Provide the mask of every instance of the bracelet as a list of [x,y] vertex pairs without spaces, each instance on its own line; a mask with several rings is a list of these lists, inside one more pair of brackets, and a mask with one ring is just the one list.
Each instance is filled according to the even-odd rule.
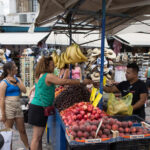
[[80,80],[80,83],[83,83],[83,80]]

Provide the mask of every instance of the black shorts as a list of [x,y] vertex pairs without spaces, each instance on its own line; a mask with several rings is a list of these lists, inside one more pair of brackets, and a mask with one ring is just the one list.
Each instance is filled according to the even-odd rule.
[[44,116],[44,108],[41,106],[36,105],[32,104],[29,105],[28,118],[28,123],[34,126],[45,127],[47,122],[48,117],[46,116]]
[[150,88],[150,79],[148,79],[147,78],[146,83],[147,88]]

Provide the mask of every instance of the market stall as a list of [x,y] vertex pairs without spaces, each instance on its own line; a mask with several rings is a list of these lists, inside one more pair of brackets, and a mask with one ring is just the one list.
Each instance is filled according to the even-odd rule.
[[[102,34],[101,48],[101,58],[99,66],[100,66],[100,92],[95,89],[95,94],[98,92],[96,99],[94,96],[94,102],[89,103],[81,102],[74,104],[68,108],[66,108],[59,113],[57,108],[55,116],[49,117],[48,124],[48,128],[51,141],[54,149],[67,149],[67,142],[68,144],[68,149],[109,149],[113,149],[114,145],[115,149],[123,149],[126,142],[130,143],[126,149],[130,149],[135,148],[136,150],[142,148],[138,145],[133,147],[134,142],[135,143],[139,144],[140,142],[134,139],[140,139],[142,144],[141,144],[145,149],[149,146],[146,140],[146,136],[149,140],[149,135],[148,124],[142,122],[138,117],[125,118],[121,118],[103,117],[107,114],[104,113],[97,107],[100,100],[102,102],[101,98],[103,93],[103,81],[104,59],[105,50],[104,52],[105,26],[106,28],[106,33],[115,33],[125,27],[130,22],[137,20],[137,19],[142,20],[146,17],[142,16],[147,12],[150,4],[148,1],[123,1],[108,1],[105,5],[105,0],[101,1],[86,1],[82,0],[76,1],[51,1],[51,3],[48,1],[44,1],[40,0],[40,12],[38,17],[36,20],[36,25],[41,25],[47,22],[58,19],[54,24],[52,29],[65,30],[69,31],[70,41],[71,48],[72,38],[72,32],[83,29],[84,30],[90,30],[86,34],[90,33],[93,30],[99,30],[101,26],[102,28],[101,36]],[[103,136],[99,129],[108,124],[110,125],[110,121],[112,126],[105,130],[105,126],[103,132],[104,135]],[[61,68],[60,63],[62,57],[59,57],[57,65]],[[90,129],[84,129],[87,125],[87,128],[91,127],[94,132],[88,133],[86,132],[92,130]],[[71,50],[66,50],[67,52],[61,56],[66,55],[68,58],[68,51]],[[55,26],[60,24],[69,25],[67,26]],[[82,62],[89,60],[82,57]],[[75,122],[74,125],[78,126],[78,129],[73,126],[72,122]],[[120,148],[116,146],[118,146],[118,142],[122,143]],[[74,59],[67,63],[75,63]],[[79,62],[81,58],[79,56],[77,62]],[[126,130],[123,131],[122,129],[119,130],[120,127]],[[58,56],[55,55],[55,61]],[[77,106],[79,110],[75,111]],[[105,13],[105,9],[107,9],[107,13]],[[122,24],[126,21],[126,25]],[[65,92],[65,89],[60,95]],[[84,101],[84,98],[79,100]],[[103,23],[101,25],[99,20]],[[81,124],[84,127],[80,127]],[[106,27],[105,24],[105,19],[106,21]],[[80,115],[80,110],[82,112]],[[133,126],[138,126],[136,128]],[[85,126],[84,123],[87,123]],[[59,22],[61,18],[61,22]]]

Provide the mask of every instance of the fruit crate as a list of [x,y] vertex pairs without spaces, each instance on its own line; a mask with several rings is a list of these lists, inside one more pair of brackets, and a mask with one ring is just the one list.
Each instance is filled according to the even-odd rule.
[[147,123],[141,118],[135,115],[131,116],[118,116],[112,117],[118,119],[120,121],[132,121],[133,123],[133,127],[137,127],[144,128],[143,123],[142,123],[143,121],[145,125],[146,123],[148,127],[147,128],[148,133],[143,134],[143,133],[139,135],[131,135],[120,137],[120,136],[116,138],[117,143],[118,142],[127,141],[142,140],[147,140],[145,139],[149,140],[150,138],[150,131],[149,133],[150,129],[150,125]]
[[107,145],[108,144],[115,142],[116,142],[115,132],[112,134],[114,134],[113,137],[115,138],[100,138],[90,139],[78,140],[74,140],[72,136],[69,132],[69,128],[67,126],[66,131],[66,135],[65,135],[67,140],[70,145],[83,145],[94,144],[101,143],[102,145],[102,143]]
[[140,126],[141,125],[140,122],[145,120],[143,120],[143,119],[136,115],[128,116],[123,116],[117,115],[115,116],[111,116],[114,118],[118,119],[120,121],[130,121],[134,122],[134,126]]
[[67,144],[67,150],[112,150],[110,148],[110,144],[108,143],[98,143],[94,144],[90,144],[78,145],[73,145]]
[[139,140],[134,140],[122,141],[114,143],[111,144],[110,149],[111,150],[150,150],[150,139],[137,139]]

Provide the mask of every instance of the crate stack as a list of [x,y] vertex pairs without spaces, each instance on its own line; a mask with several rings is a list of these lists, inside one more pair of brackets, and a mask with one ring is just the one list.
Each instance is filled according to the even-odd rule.
[[29,92],[31,88],[34,84],[34,78],[35,80],[34,75],[34,57],[32,56],[25,56],[24,58],[23,56],[20,60],[20,72],[21,78],[27,90],[28,91],[24,94],[23,92],[22,96],[28,96],[29,94]]

